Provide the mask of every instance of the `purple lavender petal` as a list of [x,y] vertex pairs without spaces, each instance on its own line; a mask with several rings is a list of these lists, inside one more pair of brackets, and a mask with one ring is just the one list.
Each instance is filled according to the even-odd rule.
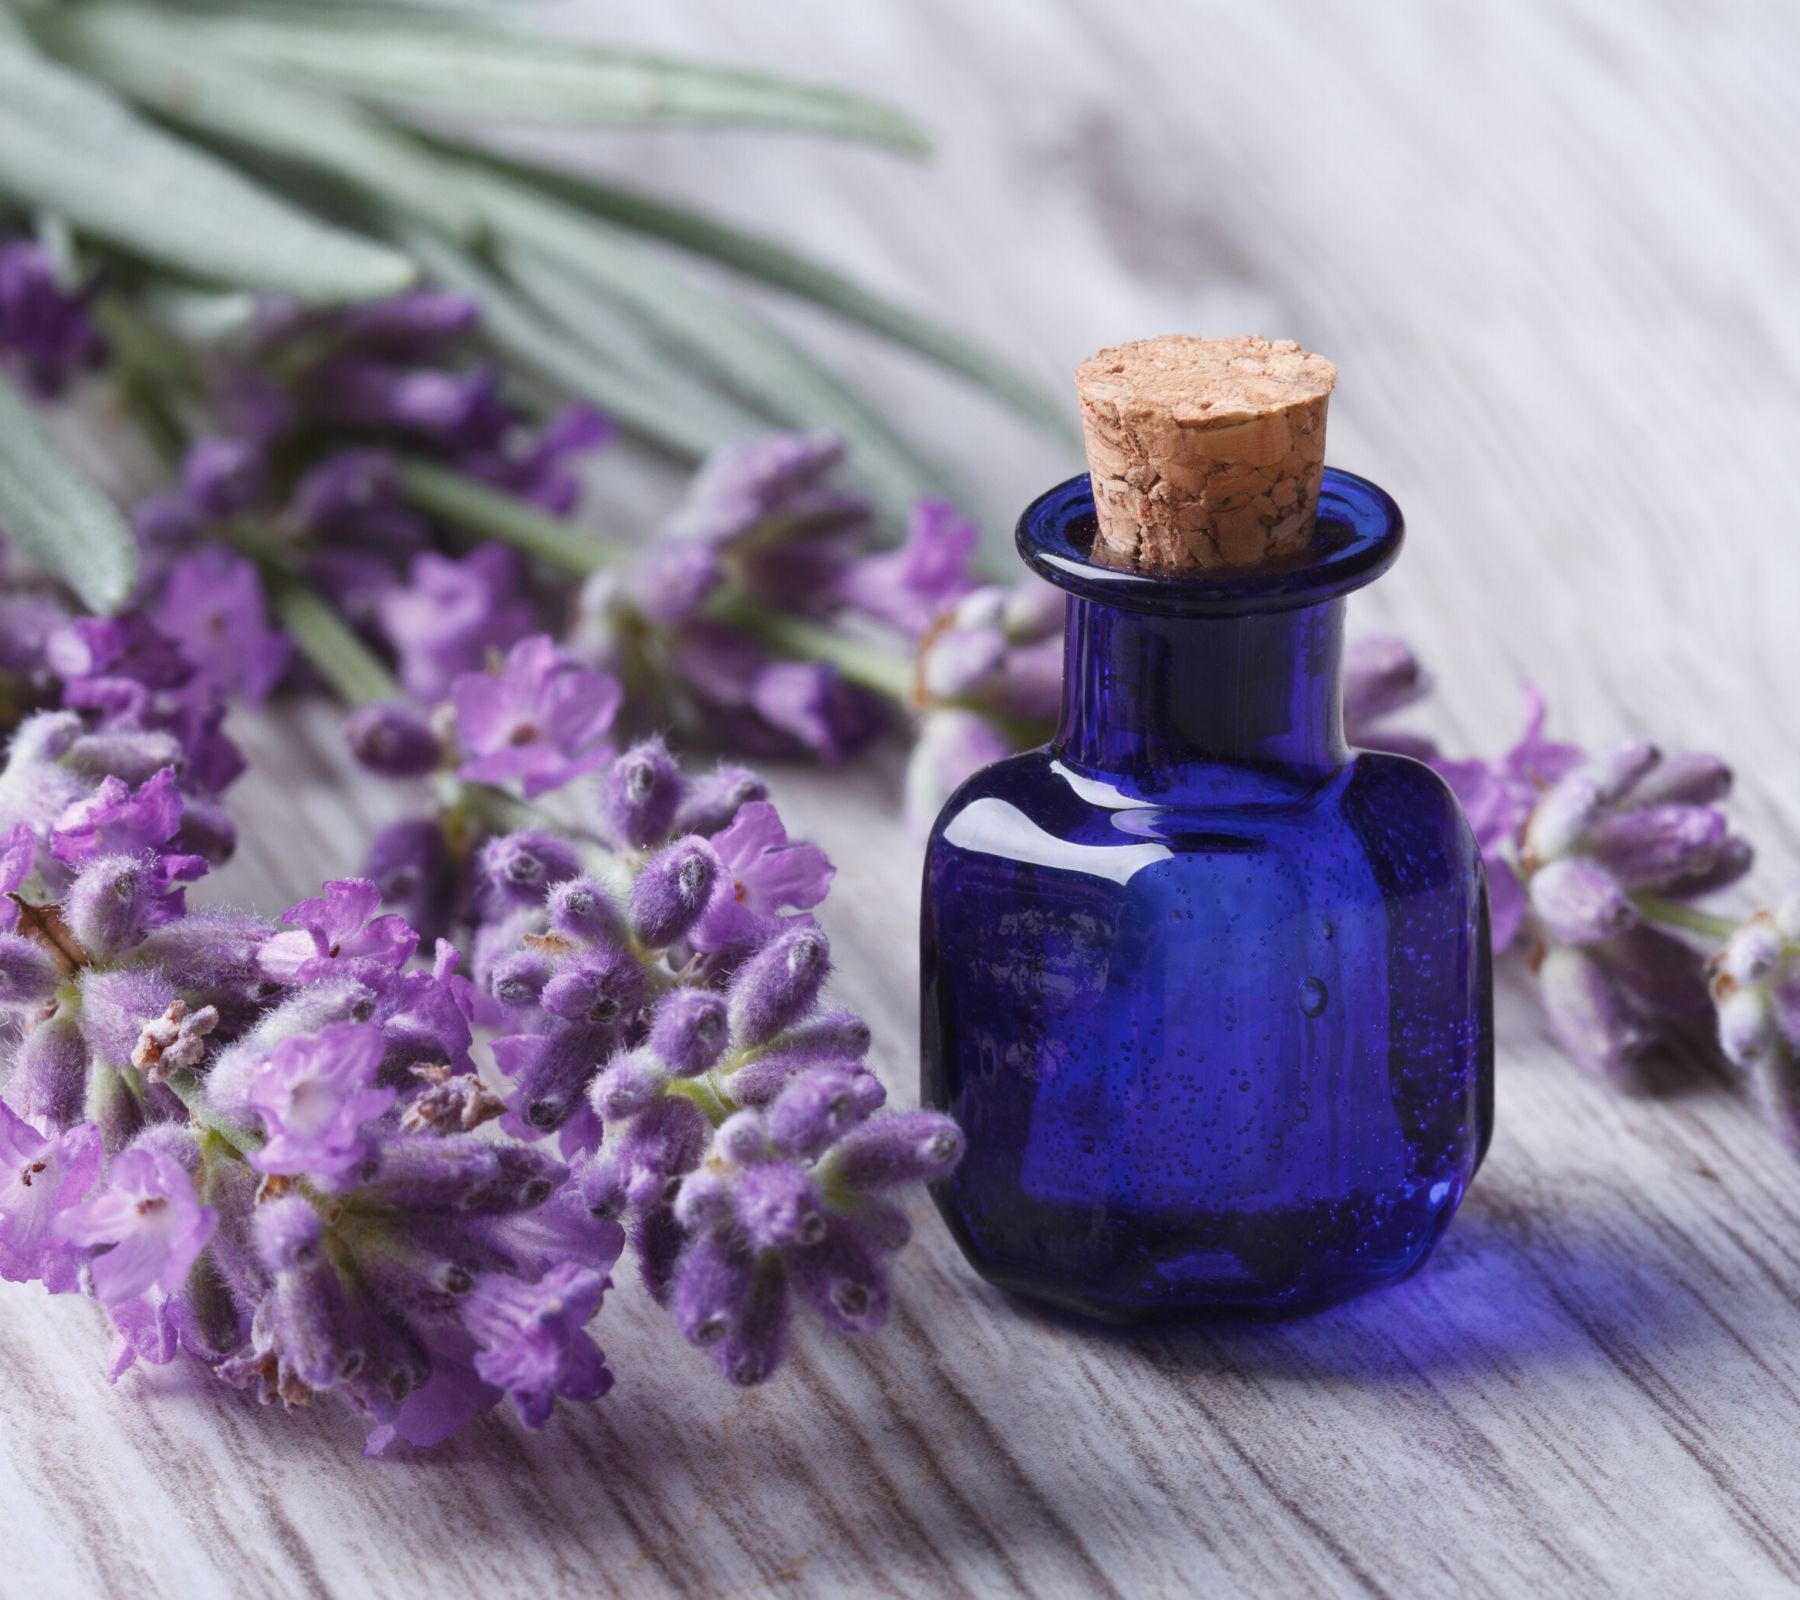
[[135,1147],[114,1157],[106,1188],[95,1198],[63,1212],[56,1222],[59,1234],[81,1246],[107,1248],[93,1259],[90,1269],[96,1297],[107,1306],[118,1306],[156,1288],[169,1295],[177,1292],[216,1224],[217,1212],[200,1204],[190,1175],[178,1161],[161,1151]]
[[825,899],[836,870],[820,849],[808,843],[791,842],[776,809],[765,801],[752,801],[740,807],[730,824],[709,841],[723,867],[705,910],[688,935],[700,951],[713,952],[742,946],[779,930],[783,912],[809,909]]
[[612,1377],[584,1327],[599,1308],[608,1279],[601,1273],[566,1262],[552,1267],[535,1285],[498,1274],[482,1274],[463,1307],[463,1320],[478,1344],[474,1367],[482,1379],[511,1395],[521,1421],[529,1428],[544,1426],[557,1397],[584,1402],[598,1399],[611,1387]]
[[469,673],[455,679],[449,691],[468,758],[460,770],[464,780],[494,783],[521,778],[527,797],[533,797],[605,764],[611,756],[604,739],[623,697],[615,679],[579,665],[545,635],[533,635],[512,646],[498,674]]
[[385,1113],[395,1100],[395,1089],[374,1084],[385,1051],[381,1028],[368,1024],[342,1024],[325,1029],[316,1036],[288,1038],[276,1046],[249,1089],[250,1106],[260,1115],[270,1137],[250,1159],[262,1171],[287,1175],[308,1175],[332,1187],[373,1173],[375,1142],[363,1125]]
[[66,1292],[75,1286],[80,1252],[58,1230],[59,1216],[84,1202],[100,1172],[103,1157],[99,1129],[83,1122],[57,1135],[46,1136],[0,1100],[0,1276],[12,1281],[42,1280],[50,1293]]
[[846,605],[915,637],[924,634],[937,617],[977,584],[970,566],[980,530],[948,501],[922,498],[912,508],[906,540],[899,550],[863,558],[848,569],[839,581],[837,595]]

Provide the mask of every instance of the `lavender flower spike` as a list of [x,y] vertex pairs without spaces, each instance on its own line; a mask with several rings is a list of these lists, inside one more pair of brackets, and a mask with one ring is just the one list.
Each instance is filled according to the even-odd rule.
[[1657,750],[1642,741],[1628,741],[1579,765],[1545,791],[1522,825],[1519,854],[1530,927],[1539,943],[1542,991],[1553,1024],[1570,1054],[1592,1070],[1609,1075],[1623,1070],[1682,1018],[1706,1015],[1702,953],[1656,924],[1682,921],[1681,908],[1740,877],[1749,865],[1749,849],[1733,834],[1723,813],[1710,804],[1670,798],[1687,792],[1721,793],[1716,762],[1686,760],[1667,766]]

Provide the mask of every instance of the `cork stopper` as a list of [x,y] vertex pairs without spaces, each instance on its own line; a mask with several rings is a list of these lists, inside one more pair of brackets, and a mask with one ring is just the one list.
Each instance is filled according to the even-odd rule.
[[1335,365],[1293,343],[1255,336],[1219,339],[1164,336],[1102,350],[1079,366],[1076,376],[1098,523],[1094,559],[1149,572],[1176,574],[1211,568],[1248,566],[1300,554],[1311,539],[1323,469],[1327,405],[1337,377]]

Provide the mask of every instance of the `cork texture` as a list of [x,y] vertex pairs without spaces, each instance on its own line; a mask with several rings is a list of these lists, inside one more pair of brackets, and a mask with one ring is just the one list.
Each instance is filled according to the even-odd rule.
[[1102,350],[1080,365],[1076,375],[1098,523],[1095,558],[1151,572],[1177,573],[1209,568],[1249,566],[1299,555],[1311,539],[1324,463],[1327,408],[1337,368],[1291,341],[1273,341],[1257,336],[1221,339],[1165,336]]

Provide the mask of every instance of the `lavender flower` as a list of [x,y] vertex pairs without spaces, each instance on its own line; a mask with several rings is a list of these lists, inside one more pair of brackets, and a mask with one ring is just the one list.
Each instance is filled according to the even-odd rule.
[[58,396],[78,373],[97,367],[105,358],[105,346],[87,311],[95,291],[94,283],[72,293],[61,285],[50,254],[34,242],[16,239],[0,242],[0,357],[17,367],[31,391],[44,399]]
[[169,1295],[178,1291],[217,1223],[217,1212],[199,1202],[191,1174],[178,1159],[159,1148],[139,1146],[126,1150],[113,1159],[103,1193],[62,1213],[57,1222],[58,1232],[79,1246],[105,1247],[89,1264],[95,1293],[102,1304],[113,1307],[142,1298],[153,1290]]
[[183,656],[195,669],[195,681],[203,690],[240,699],[249,706],[259,705],[287,670],[292,645],[286,636],[268,626],[261,584],[250,561],[211,547],[177,560],[169,569],[149,615],[156,627],[180,646]]
[[0,1275],[11,1281],[42,1280],[52,1294],[75,1288],[79,1251],[60,1231],[59,1219],[84,1201],[100,1171],[102,1156],[100,1133],[92,1124],[80,1124],[60,1134],[45,1135],[0,1100]]
[[615,680],[579,665],[545,635],[534,635],[513,646],[497,674],[470,673],[456,679],[449,690],[465,755],[460,774],[470,782],[499,783],[518,777],[529,798],[603,766],[612,755],[605,741],[622,696]]
[[389,589],[376,605],[381,627],[398,658],[402,684],[421,701],[429,704],[445,696],[459,676],[482,669],[491,653],[504,651],[533,631],[533,609],[517,594],[521,571],[517,556],[502,546],[488,544],[458,561],[427,551],[412,559],[409,586]]
[[600,1352],[584,1329],[598,1310],[608,1280],[601,1272],[560,1261],[534,1284],[498,1273],[479,1276],[464,1309],[464,1320],[479,1346],[473,1363],[480,1378],[510,1395],[525,1426],[538,1429],[547,1422],[555,1398],[589,1403],[606,1394],[614,1382]]
[[753,801],[741,807],[728,825],[711,836],[710,844],[720,866],[705,910],[687,932],[696,949],[706,952],[728,951],[760,940],[779,930],[787,910],[805,911],[823,902],[836,871],[819,848],[811,844],[791,842],[776,809],[766,801]]
[[362,1133],[363,1125],[388,1110],[397,1096],[393,1088],[375,1086],[375,1077],[388,1046],[380,1026],[345,1022],[324,1028],[317,1035],[289,1037],[276,1046],[251,1087],[248,1102],[261,1116],[270,1138],[250,1159],[261,1171],[292,1176],[311,1174],[336,1187],[352,1176],[370,1177],[377,1168],[373,1142]]
[[396,969],[404,965],[418,944],[418,934],[397,915],[379,913],[381,894],[374,882],[361,878],[327,882],[323,896],[302,901],[284,911],[282,918],[294,930],[275,934],[261,946],[259,960],[263,973],[279,982],[313,981],[330,975],[338,964],[370,963],[381,968]]

